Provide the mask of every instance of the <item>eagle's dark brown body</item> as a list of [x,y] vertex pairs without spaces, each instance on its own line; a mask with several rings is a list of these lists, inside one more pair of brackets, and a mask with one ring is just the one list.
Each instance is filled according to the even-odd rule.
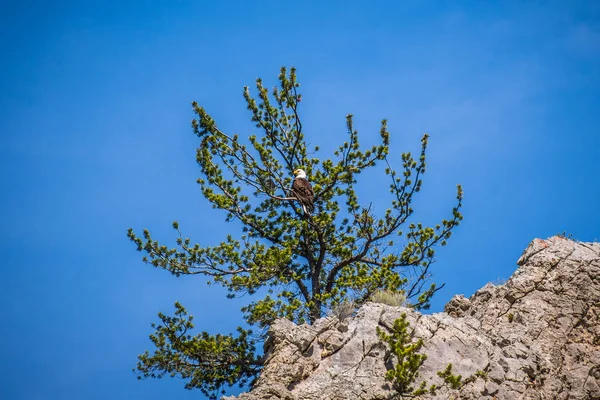
[[302,170],[297,170],[293,172],[296,176],[292,184],[292,193],[298,200],[301,204],[305,213],[311,216],[314,211],[314,195],[312,187],[308,180],[306,178],[306,173]]

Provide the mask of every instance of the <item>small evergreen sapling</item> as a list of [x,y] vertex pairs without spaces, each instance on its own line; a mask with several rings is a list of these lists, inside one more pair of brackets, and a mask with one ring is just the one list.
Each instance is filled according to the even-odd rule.
[[399,318],[395,320],[392,328],[391,333],[387,333],[378,326],[376,330],[378,337],[389,346],[390,356],[393,355],[396,359],[396,363],[395,367],[387,371],[385,378],[392,382],[394,389],[401,395],[415,394],[415,390],[412,386],[419,374],[418,370],[427,358],[426,354],[418,354],[423,344],[423,340],[419,338],[416,342],[412,340],[412,335],[408,332],[409,324],[406,320],[406,313],[403,313]]

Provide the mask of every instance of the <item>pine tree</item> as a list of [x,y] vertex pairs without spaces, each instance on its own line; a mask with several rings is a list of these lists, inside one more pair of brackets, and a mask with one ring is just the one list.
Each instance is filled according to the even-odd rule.
[[[256,82],[257,96],[253,97],[248,87],[244,88],[244,97],[252,119],[261,134],[243,138],[223,131],[203,107],[192,102],[196,116],[191,125],[200,142],[195,156],[201,171],[199,183],[204,197],[216,208],[225,211],[227,221],[238,220],[243,227],[239,236],[229,235],[217,246],[203,247],[182,234],[177,220],[173,222],[177,245],[171,248],[154,240],[147,229],[139,236],[130,228],[127,235],[144,255],[143,261],[177,276],[195,274],[204,275],[227,289],[231,298],[241,294],[253,294],[264,287],[268,295],[242,308],[246,322],[264,331],[276,318],[285,317],[297,323],[312,322],[337,305],[351,301],[359,305],[366,301],[379,289],[402,293],[414,308],[428,308],[431,296],[440,288],[433,284],[426,287],[437,245],[444,246],[452,231],[461,222],[462,188],[457,185],[457,201],[448,219],[433,227],[411,222],[413,197],[420,191],[425,170],[428,135],[421,137],[421,153],[416,159],[409,153],[402,153],[400,171],[394,169],[388,156],[390,136],[386,119],[382,121],[379,132],[380,143],[367,149],[360,149],[358,132],[353,128],[353,115],[346,116],[347,139],[328,159],[317,158],[318,146],[309,148],[304,136],[298,110],[301,99],[295,68],[281,68],[278,86],[269,91],[260,78]],[[186,380],[186,388],[197,388],[213,398],[225,386],[246,384],[260,372],[262,359],[256,354],[255,346],[260,337],[240,327],[236,335],[191,334],[192,318],[177,302],[174,317],[159,314],[160,321],[151,337],[156,350],[140,355],[137,367],[140,377],[178,376]],[[377,168],[389,178],[390,207],[381,215],[376,216],[368,199],[360,203],[356,188],[357,180],[365,170]],[[293,171],[300,167],[306,171],[314,191],[315,212],[308,217],[290,191]],[[386,193],[375,193],[378,198]]]

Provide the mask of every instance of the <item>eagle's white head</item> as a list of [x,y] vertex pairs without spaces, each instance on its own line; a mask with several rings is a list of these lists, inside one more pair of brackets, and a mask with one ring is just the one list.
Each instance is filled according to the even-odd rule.
[[296,177],[299,178],[307,179],[307,176],[305,171],[301,169],[297,169],[293,172]]

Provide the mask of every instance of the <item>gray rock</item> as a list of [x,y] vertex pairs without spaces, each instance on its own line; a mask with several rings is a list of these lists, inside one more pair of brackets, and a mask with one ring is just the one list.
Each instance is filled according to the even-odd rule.
[[324,318],[311,325],[298,326],[287,320],[278,320],[271,328],[265,349],[268,358],[263,371],[250,392],[224,399],[254,400],[263,399],[360,399],[369,400],[394,398],[395,392],[384,376],[394,362],[385,345],[377,338],[376,327],[388,328],[405,312],[416,337],[424,339],[422,351],[429,356],[422,366],[415,387],[422,381],[442,386],[442,379],[436,374],[452,362],[454,375],[461,374],[465,383],[458,391],[443,387],[434,395],[422,395],[422,399],[600,399],[600,243],[579,243],[560,237],[553,237],[547,240],[534,239],[518,260],[518,269],[504,285],[487,284],[469,299],[457,295],[447,304],[443,313],[424,315],[407,308],[367,303],[353,317],[341,322],[335,317]]

